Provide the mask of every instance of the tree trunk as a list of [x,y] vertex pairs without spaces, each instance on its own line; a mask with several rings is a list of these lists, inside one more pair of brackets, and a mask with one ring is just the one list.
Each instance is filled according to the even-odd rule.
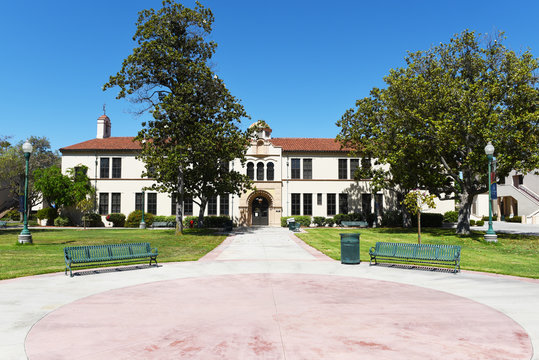
[[418,244],[421,244],[421,211],[418,211],[417,218],[418,216]]
[[457,225],[456,234],[461,235],[470,235],[470,225],[469,220],[470,218],[471,208],[474,196],[470,194],[464,189],[460,196],[461,204],[458,215],[458,221]]
[[178,192],[176,202],[176,235],[180,235],[183,234],[183,228],[184,196],[184,187],[183,174],[183,170],[181,166],[179,166],[178,171]]
[[203,227],[203,223],[204,213],[207,202],[207,198],[206,198],[203,196],[201,196],[200,201],[200,205],[198,221],[198,227],[201,228]]

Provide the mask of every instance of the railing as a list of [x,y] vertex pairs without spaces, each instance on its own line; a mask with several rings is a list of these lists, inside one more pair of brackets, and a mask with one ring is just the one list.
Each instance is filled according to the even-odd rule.
[[523,185],[520,185],[519,184],[518,189],[530,197],[535,200],[535,202],[539,204],[539,195],[534,192]]

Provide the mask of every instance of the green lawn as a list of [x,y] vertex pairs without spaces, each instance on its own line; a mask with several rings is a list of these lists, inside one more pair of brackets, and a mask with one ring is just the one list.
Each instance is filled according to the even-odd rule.
[[174,230],[107,229],[63,229],[31,230],[34,245],[20,245],[17,241],[21,228],[12,230],[0,230],[0,279],[5,279],[31,275],[63,271],[65,267],[62,249],[66,246],[126,243],[133,242],[150,242],[153,247],[157,247],[159,252],[158,263],[178,261],[188,261],[197,260],[219,245],[227,237],[223,235],[215,235],[212,230],[198,229],[187,229],[184,235],[179,237],[174,235]]
[[[534,278],[539,278],[539,236],[498,234],[498,243],[488,243],[483,240],[483,233],[475,232],[469,237],[459,237],[454,234],[454,229],[428,229],[422,229],[422,243],[429,244],[448,244],[461,246],[461,265],[462,269]],[[354,232],[360,233],[360,260],[369,261],[368,249],[378,241],[412,243],[417,243],[417,229],[387,228],[365,229],[341,229],[317,228],[315,229],[306,229],[307,233],[298,233],[297,236],[310,245],[336,260],[340,260],[340,238],[339,233]]]

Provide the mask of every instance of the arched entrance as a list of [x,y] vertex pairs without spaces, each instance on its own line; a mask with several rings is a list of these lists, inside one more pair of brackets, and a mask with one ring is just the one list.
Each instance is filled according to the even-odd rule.
[[269,225],[269,201],[263,196],[257,195],[259,196],[255,196],[251,203],[251,213],[252,225]]

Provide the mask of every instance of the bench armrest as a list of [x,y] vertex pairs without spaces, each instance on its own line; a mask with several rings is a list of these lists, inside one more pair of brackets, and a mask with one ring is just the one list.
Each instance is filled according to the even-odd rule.
[[373,254],[375,251],[375,247],[374,246],[369,249],[369,254]]

